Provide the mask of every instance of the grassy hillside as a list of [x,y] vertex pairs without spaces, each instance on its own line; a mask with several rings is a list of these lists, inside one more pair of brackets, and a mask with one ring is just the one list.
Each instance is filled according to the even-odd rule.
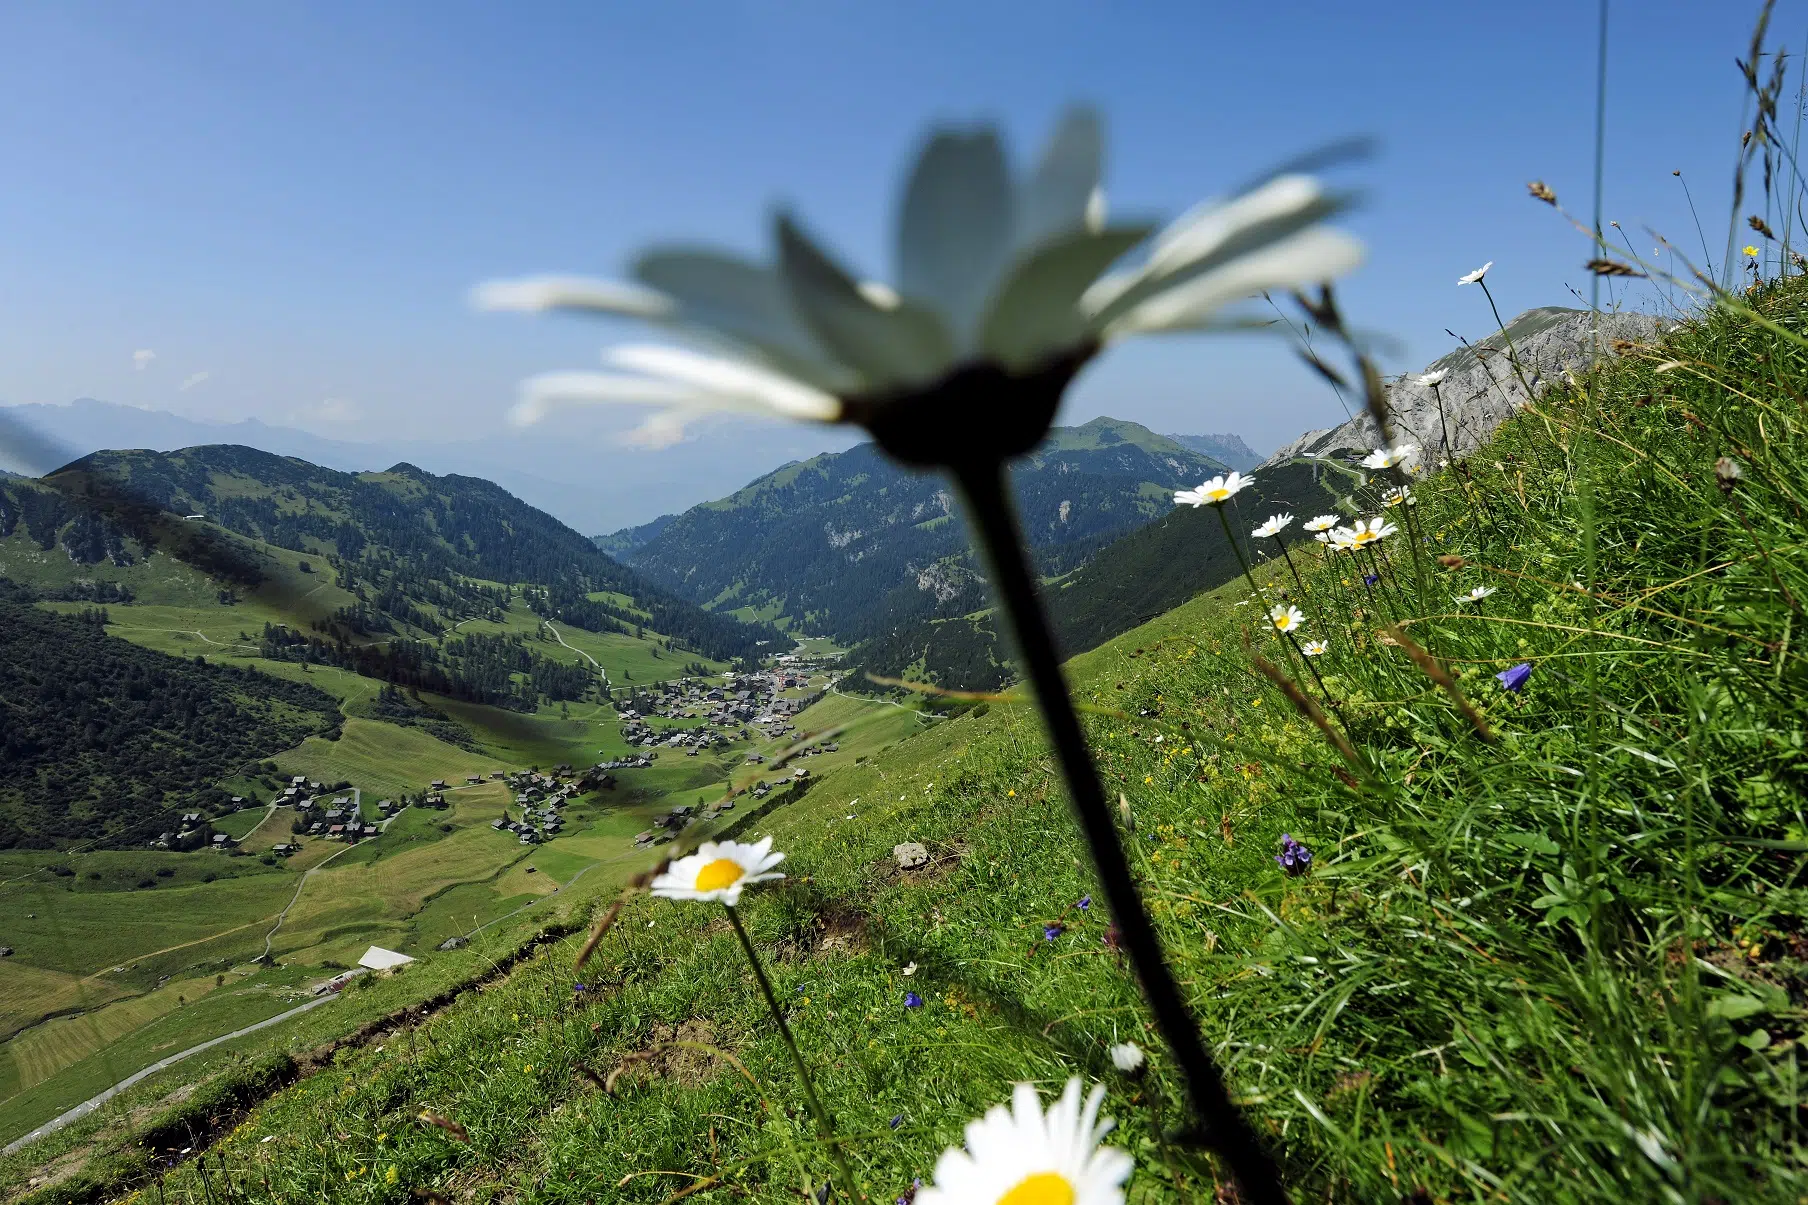
[[[1397,536],[1371,593],[1340,564],[1310,567],[1307,634],[1330,640],[1319,667],[1350,755],[1340,755],[1251,662],[1247,641],[1314,697],[1322,688],[1227,587],[1080,658],[1072,668],[1108,787],[1120,794],[1137,872],[1209,1040],[1301,1200],[1798,1200],[1808,1186],[1799,1152],[1798,1045],[1808,970],[1802,913],[1804,670],[1792,638],[1808,576],[1801,536],[1808,366],[1800,340],[1724,312],[1543,401],[1459,471],[1422,483],[1415,522],[1444,563],[1420,562]],[[1211,1200],[1213,1169],[1183,1153],[1174,1081],[1092,895],[1094,885],[1030,712],[998,701],[928,730],[835,777],[754,825],[790,853],[785,883],[753,892],[742,908],[869,1196],[897,1198],[1015,1078],[1051,1087],[1073,1074],[1108,1085],[1116,1142],[1136,1157],[1132,1200]],[[351,1051],[266,1103],[216,1145],[204,1177],[191,1161],[163,1176],[160,1199],[198,1205],[225,1186],[254,1199],[667,1200],[689,1188],[793,1201],[831,1167],[803,1116],[797,1082],[718,911],[635,896],[575,990],[574,940],[405,1032]],[[1755,299],[1787,332],[1808,320],[1808,290],[1796,283]],[[1113,1072],[1105,1047],[1127,1038],[1150,1049],[1151,1075],[1135,1082]],[[1381,625],[1391,619],[1449,669],[1441,688]],[[1289,875],[1275,862],[1285,832],[1316,853],[1310,874]],[[929,866],[900,873],[889,850],[906,839],[929,847]],[[1521,664],[1531,675],[1509,691],[1494,676]],[[1481,607],[1452,598],[1491,585]],[[596,1083],[620,1068],[613,1097]]]

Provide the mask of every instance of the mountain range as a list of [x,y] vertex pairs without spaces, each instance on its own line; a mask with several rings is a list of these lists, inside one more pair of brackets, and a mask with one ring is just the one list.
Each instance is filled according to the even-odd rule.
[[[824,455],[764,475],[730,496],[596,541],[656,583],[702,606],[856,644],[914,625],[962,617],[988,606],[983,577],[972,561],[956,499],[944,479],[901,470],[870,445]],[[1219,462],[1133,423],[1103,417],[1076,428],[1057,428],[1045,445],[1012,467],[1018,509],[1041,573],[1052,579],[1071,572],[1115,540],[1167,511],[1173,491],[1225,470]]]
[[284,572],[285,563],[267,551],[277,549],[318,556],[331,574],[336,598],[349,598],[332,620],[349,635],[435,636],[456,620],[494,608],[497,592],[535,586],[534,602],[547,613],[593,631],[640,625],[658,631],[678,644],[719,660],[746,656],[775,633],[704,612],[598,551],[587,538],[485,479],[455,475],[436,476],[405,462],[381,472],[347,473],[237,445],[208,445],[174,452],[96,452],[41,482],[15,478],[0,486],[0,551],[23,540],[45,551],[60,547],[73,564],[128,567],[147,559],[147,535],[112,513],[90,509],[74,496],[71,481],[103,480],[110,490],[170,516],[190,516],[244,550],[242,578]]
[[[435,549],[418,567],[389,568],[371,580],[353,624],[383,630],[367,596],[405,597],[439,574],[501,582],[537,581],[536,606],[575,623],[623,623],[625,612],[592,596],[610,591],[629,599],[647,625],[717,660],[746,655],[784,631],[829,636],[852,648],[851,665],[889,675],[915,672],[963,686],[992,686],[1010,676],[1010,660],[993,629],[982,569],[972,561],[956,498],[941,479],[903,472],[867,444],[791,462],[727,496],[588,540],[485,480],[454,474],[437,477],[407,462],[381,473],[349,474],[238,448],[200,448],[164,457],[95,458],[163,508],[205,510],[228,530],[289,549],[316,543],[341,558],[361,540],[388,549]],[[1124,420],[1105,418],[1055,431],[1046,445],[1012,468],[1018,507],[1060,640],[1069,654],[1083,650],[1234,576],[1239,570],[1214,511],[1173,510],[1172,492],[1229,468],[1250,469],[1258,455],[1235,435],[1164,436]],[[1548,306],[1521,314],[1501,333],[1443,357],[1429,368],[1447,373],[1435,391],[1414,373],[1388,384],[1395,436],[1460,455],[1597,348],[1650,336],[1661,324],[1645,314],[1603,315]],[[1257,485],[1235,501],[1235,523],[1248,528],[1274,510],[1306,515],[1331,510],[1359,479],[1335,468],[1381,442],[1366,414],[1333,429],[1309,432],[1256,466]],[[92,557],[113,555],[105,527],[71,518],[56,538]],[[313,448],[321,456],[370,455],[368,444]],[[311,437],[251,423],[266,440]],[[357,580],[366,569],[355,561],[337,568]],[[395,507],[411,514],[399,526],[389,521]],[[363,515],[346,530],[348,507]]]
[[39,438],[42,447],[26,450],[0,447],[0,470],[40,475],[99,450],[140,449],[167,452],[203,445],[235,444],[348,472],[372,471],[404,461],[437,473],[477,477],[492,481],[522,500],[585,532],[605,530],[690,506],[763,465],[774,466],[854,444],[855,436],[840,429],[724,418],[698,427],[694,438],[658,451],[621,448],[618,412],[569,412],[553,423],[525,429],[501,428],[481,436],[353,442],[250,419],[229,423],[203,421],[84,397],[66,405],[25,404],[0,408],[0,414]]
[[1233,433],[1195,435],[1172,434],[1167,437],[1183,446],[1207,456],[1231,469],[1246,472],[1254,468],[1264,460],[1263,456],[1250,447],[1240,436]]

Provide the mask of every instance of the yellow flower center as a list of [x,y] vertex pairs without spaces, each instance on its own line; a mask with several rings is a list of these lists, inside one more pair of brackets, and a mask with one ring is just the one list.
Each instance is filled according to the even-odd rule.
[[1039,1172],[1028,1176],[998,1199],[997,1205],[1072,1205],[1077,1196],[1067,1178],[1056,1172]]
[[1222,501],[1227,499],[1230,495],[1230,491],[1223,488],[1207,491],[1207,497],[1214,501]]
[[697,875],[695,889],[701,891],[712,891],[728,887],[743,877],[745,872],[741,865],[733,859],[719,858],[704,866]]

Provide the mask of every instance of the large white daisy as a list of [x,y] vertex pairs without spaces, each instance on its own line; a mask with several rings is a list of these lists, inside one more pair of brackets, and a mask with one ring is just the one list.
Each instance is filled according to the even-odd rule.
[[703,843],[696,852],[675,861],[651,883],[650,894],[667,899],[717,901],[731,907],[736,905],[744,888],[753,884],[786,877],[771,870],[785,859],[786,854],[771,852],[772,837],[768,836],[753,844],[730,841]]
[[691,245],[654,246],[633,261],[631,284],[560,275],[492,282],[473,291],[479,308],[614,315],[645,321],[702,346],[701,352],[632,346],[607,353],[607,372],[559,372],[525,381],[514,418],[532,423],[558,402],[630,402],[660,407],[659,436],[701,411],[730,410],[867,426],[892,454],[919,463],[949,463],[947,426],[934,433],[942,452],[895,433],[900,409],[930,410],[918,422],[958,421],[967,442],[989,443],[993,456],[1026,449],[1043,438],[1065,384],[1105,345],[1133,334],[1221,328],[1225,305],[1263,292],[1333,280],[1358,266],[1363,248],[1353,237],[1323,225],[1350,202],[1304,174],[1277,174],[1226,200],[1201,204],[1163,228],[1143,221],[1108,222],[1101,184],[1104,138],[1099,115],[1081,107],[1064,116],[1037,162],[1014,174],[996,128],[938,130],[928,138],[909,173],[899,208],[892,284],[877,283],[844,266],[785,211],[776,216],[769,263]]
[[1233,471],[1228,474],[1214,477],[1195,489],[1177,491],[1174,495],[1174,505],[1190,505],[1196,507],[1221,504],[1254,483],[1254,478]]
[[1032,1084],[1016,1084],[1010,1109],[995,1105],[985,1116],[966,1125],[966,1148],[948,1148],[937,1161],[933,1181],[916,1195],[917,1205],[1120,1205],[1126,1198],[1122,1187],[1135,1166],[1131,1157],[1121,1149],[1099,1145],[1114,1123],[1097,1119],[1106,1091],[1097,1085],[1081,1104],[1081,1082],[1075,1077],[1045,1114]]

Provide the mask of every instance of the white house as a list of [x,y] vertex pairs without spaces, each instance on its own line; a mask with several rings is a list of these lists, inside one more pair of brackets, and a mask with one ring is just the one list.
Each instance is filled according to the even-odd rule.
[[373,945],[366,952],[359,961],[360,966],[373,970],[383,970],[392,969],[415,961],[412,957]]

